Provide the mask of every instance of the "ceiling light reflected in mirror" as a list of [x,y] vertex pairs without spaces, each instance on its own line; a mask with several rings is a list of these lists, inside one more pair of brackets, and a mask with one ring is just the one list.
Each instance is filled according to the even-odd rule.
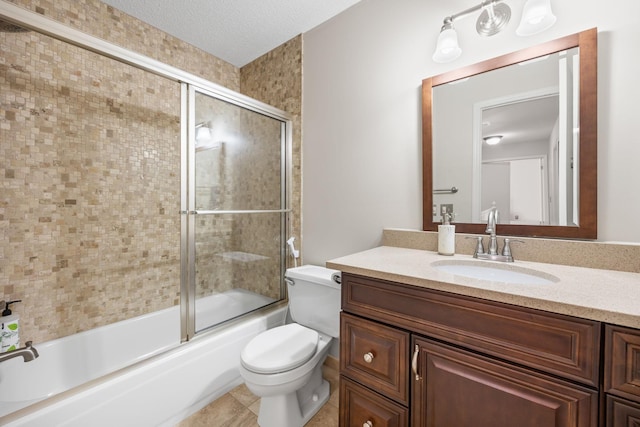
[[483,138],[484,142],[489,145],[496,145],[501,142],[501,141],[503,137],[502,135],[494,135],[490,136],[487,136]]

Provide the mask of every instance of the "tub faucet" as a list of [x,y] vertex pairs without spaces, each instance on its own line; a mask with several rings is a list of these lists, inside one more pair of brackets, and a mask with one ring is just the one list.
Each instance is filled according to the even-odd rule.
[[40,356],[36,348],[32,347],[32,341],[27,341],[24,347],[4,353],[0,354],[0,363],[15,357],[23,356],[24,362],[29,362]]

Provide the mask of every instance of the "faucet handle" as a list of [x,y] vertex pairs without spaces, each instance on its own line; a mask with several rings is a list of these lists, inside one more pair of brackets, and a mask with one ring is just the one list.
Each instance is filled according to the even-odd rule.
[[504,239],[504,244],[503,248],[502,253],[503,256],[512,257],[512,251],[511,253],[510,243],[512,242],[525,243],[523,240],[507,238]]
[[468,239],[476,239],[477,241],[476,246],[474,250],[474,255],[472,256],[476,257],[480,254],[484,254],[483,236],[469,236],[465,238]]

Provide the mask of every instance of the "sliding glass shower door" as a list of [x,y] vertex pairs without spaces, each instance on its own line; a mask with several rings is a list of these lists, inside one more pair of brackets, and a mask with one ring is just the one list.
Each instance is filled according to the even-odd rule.
[[187,336],[229,320],[284,298],[283,276],[286,262],[285,245],[289,213],[287,191],[288,145],[287,130],[288,122],[267,112],[191,87],[188,89],[187,152],[188,187],[186,201],[188,269],[189,300],[183,308],[187,311]]

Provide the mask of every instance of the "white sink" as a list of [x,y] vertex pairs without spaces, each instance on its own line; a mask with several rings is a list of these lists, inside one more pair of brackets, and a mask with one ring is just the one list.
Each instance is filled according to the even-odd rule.
[[509,264],[497,264],[479,261],[461,261],[436,261],[430,264],[435,269],[460,276],[489,281],[517,284],[551,284],[559,282],[558,278],[550,274],[539,271],[516,266]]

